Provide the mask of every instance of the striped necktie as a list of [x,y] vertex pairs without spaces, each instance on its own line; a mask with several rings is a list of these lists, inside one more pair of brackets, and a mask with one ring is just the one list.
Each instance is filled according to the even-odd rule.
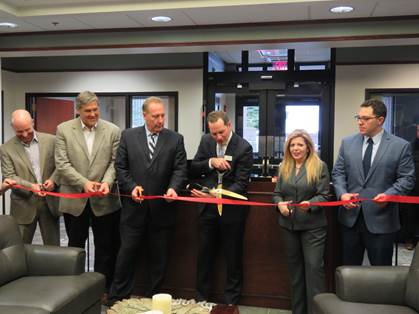
[[154,152],[156,144],[156,140],[157,134],[155,133],[153,133],[149,135],[148,146],[149,150],[149,154],[150,160],[152,159]]

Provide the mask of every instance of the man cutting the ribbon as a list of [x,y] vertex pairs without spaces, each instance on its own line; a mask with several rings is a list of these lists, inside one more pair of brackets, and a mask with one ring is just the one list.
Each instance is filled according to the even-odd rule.
[[[197,300],[209,300],[211,291],[212,274],[218,242],[222,245],[222,251],[226,260],[227,277],[224,296],[226,304],[237,304],[240,296],[242,280],[243,237],[248,208],[244,206],[202,204],[199,211],[199,242],[197,268]],[[191,165],[191,175],[200,179],[201,184],[210,188],[217,187],[216,193],[207,193],[194,189],[191,193],[197,197],[220,197],[223,189],[239,194],[245,194],[247,187],[253,162],[252,147],[248,142],[232,131],[232,125],[226,113],[222,111],[213,111],[208,115],[207,120],[210,133],[203,136],[196,154]]]

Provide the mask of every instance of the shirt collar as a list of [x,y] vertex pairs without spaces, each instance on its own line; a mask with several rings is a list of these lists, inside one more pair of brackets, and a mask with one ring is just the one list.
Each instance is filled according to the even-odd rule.
[[233,133],[233,131],[231,131],[226,143],[222,145],[225,145],[223,146],[227,147],[232,137]]
[[157,135],[158,138],[159,133],[152,133],[152,132],[148,130],[147,126],[145,126],[146,134],[147,138],[153,134]]
[[34,143],[38,143],[39,141],[37,137],[36,131],[34,131],[34,136],[31,142],[27,144],[27,143],[22,142],[24,141],[19,141],[26,147],[28,147]]
[[[381,140],[384,132],[384,129],[381,130],[381,131],[374,136],[370,138],[372,139],[374,144],[380,143]],[[364,136],[364,143],[368,143],[367,142],[370,137],[366,136]]]
[[95,124],[92,129],[89,128],[83,123],[84,122],[80,119],[82,130],[88,130],[90,131],[95,130],[97,129],[97,125],[98,123]]

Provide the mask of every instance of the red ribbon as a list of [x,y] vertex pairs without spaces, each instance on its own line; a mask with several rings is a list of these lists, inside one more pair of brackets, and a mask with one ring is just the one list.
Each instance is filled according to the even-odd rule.
[[[233,205],[263,206],[277,206],[277,204],[271,203],[237,200],[222,198],[208,198],[186,197],[181,196],[175,197],[171,197],[156,195],[149,196],[145,195],[142,199],[146,200],[161,199],[181,201],[189,202],[214,204]],[[79,193],[61,193],[37,190],[19,185],[14,185],[13,188],[15,188],[30,191],[36,193],[41,193],[52,196],[65,198],[76,199],[94,197],[104,197],[103,193],[99,192]],[[402,203],[419,204],[419,196],[410,196],[386,195],[379,199],[379,202],[393,202]],[[339,206],[351,203],[355,203],[363,201],[372,201],[371,199],[363,198],[356,198],[351,200],[343,201],[315,202],[310,202],[308,206],[315,206],[330,207]],[[112,195],[124,197],[131,197],[131,195],[121,194],[115,194],[109,193]],[[301,204],[293,203],[289,203],[288,206],[298,206]]]

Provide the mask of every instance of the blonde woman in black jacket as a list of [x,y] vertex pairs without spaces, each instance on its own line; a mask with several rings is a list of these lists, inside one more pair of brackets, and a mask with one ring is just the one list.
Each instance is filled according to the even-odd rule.
[[[278,204],[279,218],[283,238],[286,244],[292,295],[292,314],[312,314],[312,300],[315,295],[325,291],[324,258],[324,253],[326,238],[326,228],[327,222],[324,209],[318,206],[311,206],[310,202],[317,202],[326,201],[329,190],[330,177],[326,164],[320,160],[315,150],[313,142],[310,136],[305,130],[297,129],[290,134],[285,144],[285,150],[284,159],[280,165],[278,178],[273,197],[274,202]],[[289,203],[298,204],[298,206],[288,206]]]

